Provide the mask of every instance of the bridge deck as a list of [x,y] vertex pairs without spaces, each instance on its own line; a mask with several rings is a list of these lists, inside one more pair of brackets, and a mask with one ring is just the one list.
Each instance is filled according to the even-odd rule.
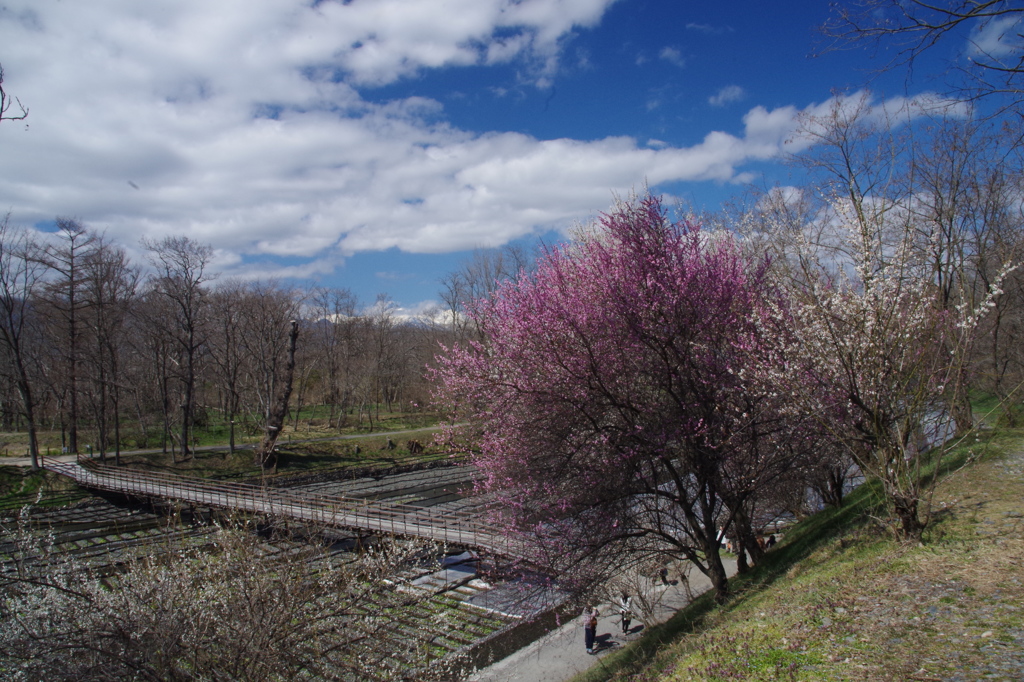
[[70,463],[44,459],[43,465],[46,469],[71,478],[84,487],[149,498],[162,499],[218,508],[287,517],[324,526],[366,530],[378,533],[419,538],[480,549],[506,556],[518,556],[508,535],[498,533],[480,521],[480,514],[447,511],[442,514],[411,505],[389,503],[331,495],[301,494],[285,490],[238,483],[218,482],[158,472],[145,472],[99,464],[94,462]]

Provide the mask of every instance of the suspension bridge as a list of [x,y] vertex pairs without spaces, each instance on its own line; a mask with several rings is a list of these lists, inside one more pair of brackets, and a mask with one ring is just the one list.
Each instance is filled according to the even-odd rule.
[[220,509],[289,518],[319,526],[350,529],[378,534],[422,539],[481,550],[504,556],[521,556],[510,534],[498,532],[481,521],[479,513],[452,510],[438,511],[405,504],[332,495],[298,493],[283,489],[240,483],[214,481],[159,472],[146,472],[101,464],[89,459],[73,462],[65,462],[50,458],[43,458],[42,466],[49,471],[68,477],[87,488],[154,500],[161,500]]

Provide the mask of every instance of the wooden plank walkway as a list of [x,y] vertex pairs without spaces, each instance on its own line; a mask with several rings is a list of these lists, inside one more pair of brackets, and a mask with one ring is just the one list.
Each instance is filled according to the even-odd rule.
[[297,493],[286,490],[239,483],[218,482],[166,473],[146,472],[100,464],[90,460],[79,463],[71,463],[43,458],[43,468],[75,480],[82,487],[154,499],[160,499],[216,508],[285,517],[324,526],[364,530],[386,535],[412,537],[478,549],[509,557],[521,556],[509,534],[500,533],[482,522],[479,514],[448,511],[441,514],[420,507],[339,496]]

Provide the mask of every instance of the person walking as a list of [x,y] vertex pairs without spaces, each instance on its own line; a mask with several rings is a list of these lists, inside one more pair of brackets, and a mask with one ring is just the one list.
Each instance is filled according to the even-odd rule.
[[622,630],[623,634],[628,634],[632,616],[631,609],[631,596],[624,591],[621,596],[620,605],[620,611]]
[[588,606],[583,613],[583,617],[585,641],[586,650],[588,654],[593,654],[596,635],[596,631],[598,622],[599,612],[597,608]]

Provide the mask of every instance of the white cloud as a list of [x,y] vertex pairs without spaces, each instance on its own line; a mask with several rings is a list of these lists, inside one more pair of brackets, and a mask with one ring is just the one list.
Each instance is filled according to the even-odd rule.
[[400,306],[393,309],[392,314],[397,320],[405,322],[411,321],[442,326],[451,325],[454,316],[451,310],[446,308],[437,301],[428,299],[406,306]]
[[[823,134],[832,120],[851,122],[858,119],[865,124],[883,127],[887,125],[898,126],[919,118],[937,115],[964,117],[970,113],[970,104],[961,100],[953,100],[934,93],[924,93],[911,98],[899,96],[880,101],[869,91],[859,91],[832,97],[819,104],[811,104],[798,114],[791,108],[781,108],[769,113],[758,107],[748,113],[748,129],[752,124],[754,132],[774,138],[780,129],[788,127],[793,133],[786,141],[790,153],[798,153],[807,149]],[[790,120],[799,117],[800,123],[794,129]]]
[[664,47],[659,53],[659,58],[681,68],[685,67],[686,61],[679,49],[672,47]]
[[1024,18],[1018,13],[1005,16],[997,17],[990,20],[978,23],[971,37],[968,53],[972,58],[981,57],[983,62],[992,59],[999,59],[1013,55],[1018,55],[1024,47],[1024,39],[1021,34]]
[[793,207],[798,206],[805,198],[806,190],[802,188],[793,186],[777,186],[769,189],[767,193],[759,200],[755,208],[761,211],[771,210],[773,206]]
[[386,280],[396,281],[410,279],[416,276],[413,273],[401,271],[381,271],[375,273],[375,277],[379,279]]
[[[326,273],[352,253],[396,247],[411,252],[436,253],[499,245],[536,231],[563,228],[610,205],[612,195],[643,184],[687,180],[737,181],[746,161],[775,157],[795,128],[796,108],[749,110],[741,137],[715,131],[687,149],[622,136],[583,142],[569,139],[544,140],[512,132],[469,132],[444,123],[441,104],[426,98],[410,98],[383,105],[366,102],[356,89],[360,83],[385,82],[440,65],[557,58],[560,41],[576,27],[595,24],[612,0],[453,0],[446,2],[383,0],[311,4],[297,0],[223,0],[214,6],[204,0],[140,3],[130,0],[60,3],[53,0],[10,0],[0,12],[0,33],[9,90],[32,108],[28,124],[0,124],[0,145],[9,166],[0,177],[0,196],[16,223],[31,224],[73,215],[132,249],[139,238],[183,234],[215,246],[218,265],[238,276],[308,277]],[[268,264],[270,255],[291,257],[287,266]]]
[[721,107],[726,105],[726,104],[742,100],[745,96],[745,92],[740,86],[734,85],[730,85],[722,88],[716,94],[709,98],[709,102],[712,106]]

